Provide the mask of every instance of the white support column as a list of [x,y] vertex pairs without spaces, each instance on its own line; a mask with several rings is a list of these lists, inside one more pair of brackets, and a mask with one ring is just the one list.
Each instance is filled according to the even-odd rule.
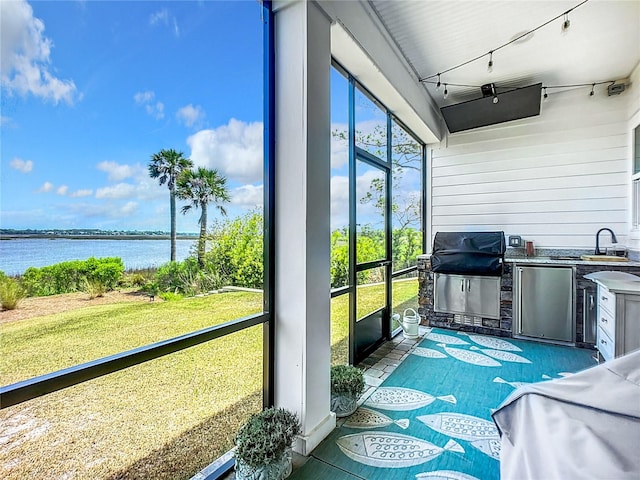
[[331,54],[330,21],[314,2],[282,2],[275,5],[276,133],[276,227],[275,372],[275,404],[297,413],[302,422],[302,435],[294,447],[297,452],[307,456],[335,427],[335,416],[330,411],[330,82]]

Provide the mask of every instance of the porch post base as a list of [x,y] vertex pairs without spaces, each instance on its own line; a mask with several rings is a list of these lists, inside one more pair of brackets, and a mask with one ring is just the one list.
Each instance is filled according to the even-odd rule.
[[307,457],[319,444],[326,437],[336,428],[336,417],[334,412],[329,412],[329,414],[306,435],[301,435],[297,437],[294,443],[293,450],[297,453]]

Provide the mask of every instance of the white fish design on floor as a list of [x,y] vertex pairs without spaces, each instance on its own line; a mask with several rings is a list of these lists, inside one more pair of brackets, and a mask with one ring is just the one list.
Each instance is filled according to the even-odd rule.
[[447,358],[447,355],[439,351],[432,349],[421,347],[416,347],[409,353],[419,356],[429,358]]
[[458,332],[458,334],[466,336],[475,343],[491,349],[505,350],[510,351],[522,351],[520,348],[510,342],[507,341],[500,338],[485,336],[481,335],[469,334],[465,332]]
[[440,447],[424,440],[403,434],[373,431],[343,436],[337,439],[336,443],[342,452],[353,460],[370,466],[384,468],[400,468],[413,466],[425,463],[437,457],[445,451],[464,453],[464,449],[454,440],[450,440],[444,447]]
[[390,425],[395,424],[404,429],[408,428],[410,423],[409,419],[403,418],[405,419],[395,420],[377,411],[364,407],[359,407],[351,416],[347,418],[343,425],[350,428],[371,428],[384,427]]
[[480,350],[484,354],[494,358],[500,360],[508,362],[523,363],[531,363],[531,361],[519,355],[513,353],[500,350],[482,349],[478,347],[473,346],[469,349],[474,350]]
[[479,450],[486,455],[497,460],[501,459],[500,458],[501,446],[501,441],[496,438],[489,439],[479,440],[471,442],[471,445],[475,448]]
[[430,404],[437,400],[441,400],[450,403],[456,404],[457,400],[453,395],[449,395],[436,397],[427,393],[412,389],[400,387],[380,387],[368,398],[364,405],[381,409],[386,410],[404,411],[416,409]]
[[457,348],[448,347],[443,344],[437,344],[444,349],[447,354],[461,361],[481,366],[494,367],[498,367],[502,365],[495,360],[483,354],[468,350]]
[[510,382],[501,378],[502,377],[495,377],[493,380],[494,383],[499,383],[506,384],[514,388],[517,388],[524,385],[531,383],[532,382]]
[[453,345],[469,345],[469,343],[457,337],[449,335],[432,332],[428,334],[425,338],[440,343],[448,344]]
[[478,478],[461,472],[448,470],[437,470],[439,471],[426,472],[418,474],[414,477],[419,480],[425,479],[438,480],[479,480]]
[[475,441],[489,438],[494,439],[499,439],[499,433],[493,422],[469,415],[457,413],[439,413],[430,415],[418,416],[417,419],[435,431],[460,440]]

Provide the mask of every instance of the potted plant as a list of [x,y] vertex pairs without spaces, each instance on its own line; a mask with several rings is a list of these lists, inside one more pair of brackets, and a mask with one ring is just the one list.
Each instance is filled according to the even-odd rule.
[[294,438],[302,431],[296,415],[283,408],[268,408],[257,414],[252,415],[249,419],[239,430],[235,439],[235,460],[236,480],[281,480],[287,478],[292,470],[292,453],[291,449]]
[[343,417],[351,415],[357,408],[357,402],[364,389],[364,379],[362,371],[355,367],[348,365],[338,365],[331,368],[331,411],[335,412],[337,417]]

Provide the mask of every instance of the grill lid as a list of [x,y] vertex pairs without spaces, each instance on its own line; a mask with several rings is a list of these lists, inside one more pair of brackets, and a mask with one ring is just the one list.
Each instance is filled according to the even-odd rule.
[[504,232],[437,232],[434,239],[433,250],[431,258],[431,270],[435,272],[455,274],[470,274],[500,276],[502,272],[503,257],[506,250],[506,245]]

